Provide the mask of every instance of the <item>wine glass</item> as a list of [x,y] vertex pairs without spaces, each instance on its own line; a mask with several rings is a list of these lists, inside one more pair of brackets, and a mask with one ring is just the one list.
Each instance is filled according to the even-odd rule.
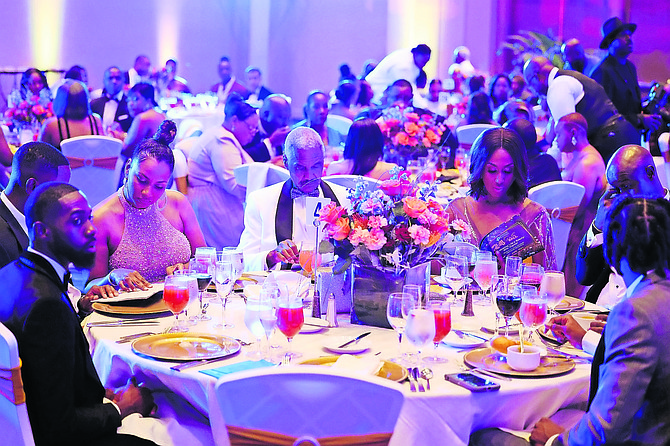
[[521,266],[521,276],[520,283],[524,285],[530,285],[534,287],[538,290],[540,286],[544,272],[544,270],[541,265],[532,263],[528,264],[524,263]]
[[180,328],[178,316],[186,307],[189,301],[189,293],[187,281],[178,276],[171,275],[166,277],[163,293],[163,299],[167,307],[175,315],[175,324],[170,328],[169,332],[185,332],[189,329],[181,326]]
[[402,292],[409,294],[413,296],[413,300],[416,302],[416,306],[420,306],[422,299],[422,286],[415,284],[407,284],[402,286]]
[[413,308],[409,313],[406,319],[405,335],[408,340],[417,348],[418,354],[416,362],[416,366],[421,367],[420,358],[422,349],[429,344],[434,337],[436,332],[435,321],[435,317],[432,310],[418,308]]
[[407,170],[414,179],[417,178],[421,170],[421,164],[420,160],[416,159],[418,160],[409,160],[407,163]]
[[454,255],[464,257],[468,266],[468,276],[472,273],[476,264],[476,256],[478,251],[476,247],[467,245],[463,245],[461,246],[457,246],[455,250]]
[[246,356],[259,360],[262,359],[263,355],[260,346],[261,339],[265,334],[265,330],[261,320],[261,314],[262,308],[260,295],[251,295],[247,297],[244,319],[245,325],[250,332],[256,337],[257,346],[255,351],[250,351],[246,353]]
[[456,151],[454,165],[459,172],[463,185],[467,184],[468,166],[468,153],[466,149],[459,146]]
[[[521,305],[521,295],[513,293],[514,288],[509,277],[500,275],[496,275],[493,280],[492,287],[492,297],[495,301],[497,306],[505,321],[505,336],[509,338],[509,322],[519,309]],[[496,325],[496,335],[498,328]]]
[[277,297],[279,293],[279,288],[275,286],[275,287],[262,287],[259,297],[260,303],[260,312],[259,316],[265,335],[267,346],[267,359],[272,362],[272,359],[270,343],[270,338],[272,335],[277,324],[277,312],[276,314]]
[[423,360],[433,363],[445,363],[447,362],[446,358],[437,355],[437,349],[440,343],[447,335],[451,329],[451,311],[449,302],[443,296],[436,294],[428,296],[427,309],[433,312],[435,329],[435,334],[433,338],[434,348],[434,355],[426,357]]
[[[208,263],[209,272],[213,277],[215,272],[214,272],[216,261],[217,261],[216,248],[212,247],[198,247],[195,252],[194,259],[202,261]],[[203,296],[210,299],[216,297],[209,293],[205,289]]]
[[231,262],[227,261],[217,261],[215,267],[215,284],[217,292],[217,295],[221,302],[221,322],[215,325],[216,328],[225,329],[234,327],[234,325],[226,322],[225,311],[228,298],[232,290],[234,281],[233,278],[233,270]]
[[521,257],[515,256],[508,256],[505,260],[505,275],[509,278],[510,282],[509,286],[513,289],[520,281],[522,260]]
[[542,279],[540,286],[540,295],[545,297],[550,310],[550,314],[554,316],[557,315],[555,308],[563,299],[565,296],[565,281],[563,272],[559,271],[546,271]]
[[193,272],[187,269],[173,271],[173,275],[180,277],[187,281],[188,288],[189,292],[189,303],[184,311],[187,318],[185,322],[189,325],[196,325],[198,321],[199,310],[195,316],[192,311],[190,318],[188,315],[190,310],[192,310],[192,304],[198,300],[199,291],[198,290],[197,280]]
[[282,293],[278,298],[277,311],[277,326],[282,333],[287,337],[288,345],[288,350],[286,354],[292,359],[302,357],[300,353],[291,351],[291,342],[293,338],[300,330],[304,323],[304,318],[302,298],[298,295],[295,295],[287,292],[286,294]]
[[493,260],[480,260],[475,264],[474,274],[474,278],[477,282],[485,296],[489,289],[490,289],[493,276],[497,274],[497,262]]
[[392,362],[398,363],[402,362],[402,338],[406,324],[405,315],[409,312],[404,310],[403,303],[410,302],[413,298],[405,293],[391,293],[388,298],[387,303],[387,319],[389,323],[398,334],[399,345],[398,352],[398,358],[391,359]]
[[192,271],[196,278],[199,292],[199,297],[201,313],[198,319],[201,321],[208,321],[212,319],[206,312],[208,304],[203,303],[203,294],[211,282],[212,280],[211,257],[201,257],[193,259],[189,262],[189,269]]
[[219,260],[226,261],[230,261],[233,266],[235,281],[239,280],[242,276],[244,269],[244,260],[243,251],[238,249],[237,247],[224,247],[220,253]]
[[467,260],[465,257],[456,255],[448,255],[445,259],[445,265],[442,269],[442,277],[444,281],[446,281],[449,286],[454,292],[455,296],[457,296],[460,289],[464,286],[467,276]]
[[[532,338],[533,330],[545,323],[547,316],[547,300],[543,297],[539,295],[537,289],[534,287],[524,287],[522,293],[522,300],[519,312],[521,321],[524,327],[530,328],[530,331],[528,341],[532,343]],[[522,343],[523,345],[523,336],[520,336]]]

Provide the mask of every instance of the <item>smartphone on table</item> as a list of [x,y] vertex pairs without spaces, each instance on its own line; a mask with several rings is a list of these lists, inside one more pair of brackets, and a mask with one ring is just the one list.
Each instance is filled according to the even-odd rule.
[[445,380],[465,388],[473,392],[477,392],[496,391],[500,389],[500,384],[489,380],[470,372],[460,372],[462,373],[445,374]]

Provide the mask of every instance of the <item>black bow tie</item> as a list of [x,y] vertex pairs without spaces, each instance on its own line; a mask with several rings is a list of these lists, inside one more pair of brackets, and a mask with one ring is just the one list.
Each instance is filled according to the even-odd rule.
[[301,190],[294,187],[291,190],[291,198],[292,200],[302,196],[317,197],[319,196],[319,189],[317,188],[310,192],[306,193]]
[[71,274],[68,270],[64,275],[63,282],[64,286],[67,290],[69,284],[73,283],[72,282]]

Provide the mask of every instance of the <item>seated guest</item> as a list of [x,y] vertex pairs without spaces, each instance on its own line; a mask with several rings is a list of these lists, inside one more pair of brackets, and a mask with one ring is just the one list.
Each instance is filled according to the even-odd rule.
[[25,100],[33,96],[41,97],[45,96],[51,102],[52,96],[46,77],[43,72],[35,68],[28,68],[22,75],[20,83],[20,92],[21,98]]
[[356,118],[371,118],[376,120],[382,116],[385,109],[392,107],[398,107],[402,109],[413,106],[413,92],[411,83],[403,79],[401,79],[392,83],[385,91],[381,99],[381,105],[364,109],[358,114]]
[[353,107],[358,95],[358,89],[355,82],[350,80],[341,80],[335,91],[335,99],[331,104],[329,111],[329,114],[333,115],[342,116],[352,120],[355,118],[355,113]]
[[219,105],[226,104],[228,99],[232,93],[238,93],[242,98],[249,96],[249,91],[244,86],[237,82],[236,78],[232,73],[232,69],[229,57],[224,56],[220,60],[218,67],[218,73],[221,81],[210,88],[211,92],[216,93]]
[[541,151],[537,139],[536,129],[530,121],[522,118],[517,118],[505,123],[504,128],[508,128],[514,130],[521,138],[525,147],[528,160],[528,189],[540,184],[552,181],[559,181],[562,179],[560,170],[556,161],[551,155]]
[[208,246],[220,249],[231,246],[237,246],[244,227],[243,217],[246,188],[235,181],[234,168],[254,161],[242,147],[251,142],[258,130],[259,118],[255,108],[243,100],[241,96],[235,93],[229,97],[225,107],[225,119],[221,126],[208,129],[199,137],[194,146],[190,149],[188,159],[189,197]]
[[245,69],[246,85],[249,92],[246,100],[252,104],[261,105],[265,99],[273,93],[263,85],[262,74],[258,67],[250,66]]
[[[606,262],[621,274],[628,288],[625,299],[614,307],[593,360],[588,410],[575,426],[568,430],[546,418],[540,419],[529,437],[532,444],[563,445],[624,444],[666,445],[670,443],[670,386],[670,347],[667,341],[670,331],[667,297],[670,292],[670,205],[667,200],[623,196],[617,199],[609,212],[604,234]],[[524,441],[514,442],[502,440],[510,435],[501,431],[488,429],[472,434],[470,443],[475,445],[506,444],[529,444]]]
[[142,82],[151,83],[152,81],[152,77],[151,62],[148,56],[144,55],[140,55],[136,57],[133,67],[126,72],[124,82],[126,84],[131,88],[137,84]]
[[670,194],[661,184],[653,158],[648,150],[636,145],[626,145],[617,150],[608,163],[606,171],[606,176],[609,187],[600,199],[595,217],[587,233],[582,239],[576,260],[576,276],[581,285],[592,285],[586,296],[586,300],[610,308],[616,304],[625,294],[625,285],[618,275],[608,267],[603,256],[602,233],[607,212],[614,197],[623,194],[641,195],[657,198],[665,197],[670,200]]
[[533,262],[541,265],[546,269],[556,269],[556,258],[552,228],[548,213],[543,207],[527,198],[528,164],[524,145],[517,133],[509,129],[495,128],[486,131],[476,139],[472,147],[469,183],[471,187],[467,197],[459,198],[452,201],[447,209],[450,219],[459,218],[466,222],[469,227],[464,241],[479,246],[480,242],[489,232],[518,215],[541,244],[544,249],[532,257]]
[[526,87],[526,82],[521,74],[518,74],[514,76],[513,75],[510,85],[511,92],[510,97],[514,99],[518,99],[524,101],[528,99],[532,96]]
[[41,142],[30,142],[20,147],[14,155],[10,179],[8,185],[0,194],[0,268],[17,259],[28,246],[28,228],[25,221],[24,210],[27,199],[36,187],[45,182],[54,181],[68,182],[70,178],[70,168],[67,158],[59,151],[49,144]]
[[[150,391],[131,382],[123,390],[116,392],[103,388],[89,353],[89,346],[77,316],[66,293],[69,279],[68,265],[72,263],[78,267],[87,268],[92,265],[95,255],[96,230],[91,220],[91,210],[84,195],[70,184],[49,182],[41,185],[30,195],[26,204],[26,221],[30,234],[30,247],[16,260],[0,270],[0,281],[4,286],[3,297],[0,301],[0,321],[8,327],[16,338],[22,363],[21,375],[25,388],[27,409],[36,445],[149,445],[154,443],[135,437],[116,433],[123,419],[134,412],[148,417],[155,406]],[[102,402],[106,394],[111,398],[111,402]]]
[[79,65],[75,65],[68,69],[64,76],[64,79],[70,79],[77,80],[81,82],[87,86],[88,82],[87,72],[85,68]]
[[321,137],[325,147],[338,147],[345,142],[345,136],[333,128],[327,126],[326,122],[328,114],[328,96],[322,91],[315,90],[309,93],[304,109],[304,113],[305,119],[295,124],[292,128],[303,127],[309,127],[316,131]]
[[442,82],[440,79],[432,79],[429,84],[429,88],[425,103],[425,108],[435,114],[446,117],[448,112],[447,103],[440,101],[440,93],[444,92]]
[[469,99],[467,113],[466,124],[487,124],[498,125],[492,118],[492,112],[488,95],[482,92],[475,92]]
[[[168,147],[176,133],[176,125],[171,121],[164,121],[154,137],[142,141],[126,164],[123,187],[95,207],[94,216],[98,231],[96,246],[95,263],[90,275],[93,280],[90,284],[109,284],[123,288],[147,287],[148,282],[161,281],[168,272],[168,268],[187,263],[197,247],[204,246],[204,239],[192,208],[186,197],[177,191],[166,190],[174,169],[174,158],[172,150]],[[124,269],[134,271],[127,276]]]
[[578,113],[571,113],[560,118],[556,126],[556,143],[562,153],[571,154],[571,158],[568,164],[564,167],[562,175],[563,180],[575,182],[585,187],[585,193],[573,221],[569,235],[565,258],[568,259],[563,266],[566,284],[566,293],[571,296],[580,296],[584,287],[576,280],[575,265],[573,261],[576,257],[580,241],[588,229],[595,216],[599,199],[606,188],[605,165],[600,154],[589,142],[586,136],[588,125],[584,117]]
[[326,175],[342,174],[347,175],[359,175],[381,180],[385,180],[390,178],[389,170],[399,166],[381,160],[383,153],[384,138],[376,122],[369,118],[360,118],[353,123],[348,134],[344,149],[343,160],[330,163],[326,171]]
[[273,94],[265,98],[259,111],[260,125],[259,129],[250,142],[244,146],[244,150],[252,157],[254,161],[261,162],[271,161],[278,162],[281,158],[283,144],[290,130],[289,124],[291,116],[291,106],[284,95],[277,94]]
[[60,149],[60,144],[63,140],[77,136],[92,135],[99,135],[104,133],[101,119],[90,110],[88,90],[84,84],[75,80],[65,80],[58,90],[53,103],[53,107],[55,116],[46,120],[41,129],[39,139]]
[[245,270],[254,271],[271,269],[281,263],[286,265],[298,262],[299,250],[298,246],[304,242],[313,246],[313,240],[307,240],[308,227],[312,227],[312,221],[305,221],[305,196],[316,196],[328,198],[342,206],[346,204],[347,191],[342,187],[322,181],[324,158],[324,143],[315,131],[306,127],[297,127],[287,136],[283,157],[285,165],[291,176],[289,180],[252,192],[248,198],[244,216],[244,229],[238,247],[244,251]]
[[174,59],[167,60],[163,69],[158,73],[157,86],[160,97],[179,97],[180,94],[185,93],[190,94],[191,92],[188,86],[186,79],[177,75],[177,61]]
[[151,84],[141,82],[136,84],[130,89],[127,100],[129,113],[133,120],[130,128],[126,136],[119,138],[124,140],[124,145],[121,154],[127,158],[131,156],[135,148],[141,141],[154,135],[163,121],[165,120],[165,116],[159,108],[156,102],[154,88]]
[[509,78],[506,74],[501,73],[496,75],[490,83],[489,96],[491,100],[493,110],[496,109],[508,101],[510,93],[511,85]]
[[92,100],[90,106],[92,111],[102,117],[102,123],[106,133],[109,133],[109,129],[119,126],[123,132],[128,132],[132,122],[132,118],[128,112],[127,98],[123,90],[123,73],[117,66],[111,66],[105,72],[103,78],[103,84],[104,86],[101,97]]
[[493,112],[493,119],[501,125],[503,125],[510,120],[518,118],[522,118],[531,122],[535,122],[536,118],[533,109],[524,102],[517,99],[511,99],[506,102],[503,105]]

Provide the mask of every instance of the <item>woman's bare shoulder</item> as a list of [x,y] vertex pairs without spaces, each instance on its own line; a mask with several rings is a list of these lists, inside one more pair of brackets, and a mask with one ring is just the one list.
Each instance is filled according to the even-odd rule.
[[93,209],[93,215],[96,225],[100,224],[104,224],[112,218],[122,216],[124,212],[123,207],[117,195],[117,191],[111,195],[98,204]]

